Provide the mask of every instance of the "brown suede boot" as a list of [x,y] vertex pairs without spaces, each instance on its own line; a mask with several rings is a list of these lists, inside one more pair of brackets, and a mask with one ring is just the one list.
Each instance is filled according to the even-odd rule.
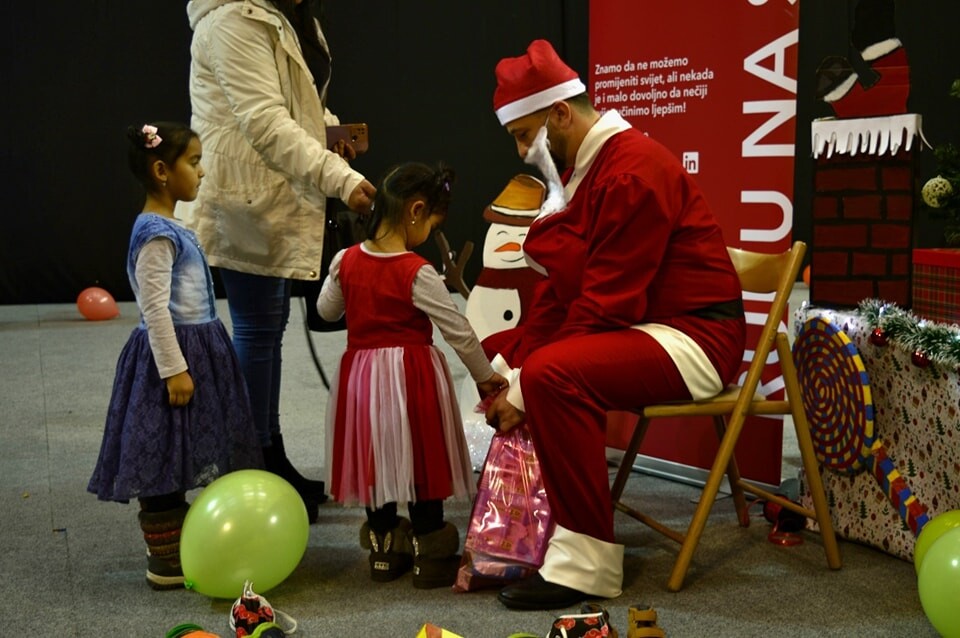
[[408,519],[399,516],[399,523],[395,528],[382,535],[377,534],[371,530],[367,521],[362,526],[360,532],[360,543],[361,547],[370,551],[369,559],[371,579],[377,582],[388,582],[398,578],[411,569],[413,565],[413,546],[411,542],[411,535],[412,526]]
[[461,560],[461,556],[457,552],[459,548],[459,536],[457,528],[449,522],[445,522],[442,528],[424,535],[413,537],[414,557],[413,586],[422,589],[429,589],[454,585]]
[[140,511],[138,515],[140,525],[148,550],[148,560],[146,576],[147,583],[155,590],[175,589],[184,587],[184,579],[180,562],[180,536],[188,505],[184,502],[182,505],[170,510],[155,512]]

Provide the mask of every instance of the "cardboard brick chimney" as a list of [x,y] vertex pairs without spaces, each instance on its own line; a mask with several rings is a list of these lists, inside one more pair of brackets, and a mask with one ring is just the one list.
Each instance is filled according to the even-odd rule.
[[810,303],[839,308],[854,307],[864,298],[878,298],[906,307],[910,306],[911,266],[917,166],[916,155],[922,143],[921,117],[917,113],[881,117],[815,120],[812,125],[813,153],[815,158],[810,280]]

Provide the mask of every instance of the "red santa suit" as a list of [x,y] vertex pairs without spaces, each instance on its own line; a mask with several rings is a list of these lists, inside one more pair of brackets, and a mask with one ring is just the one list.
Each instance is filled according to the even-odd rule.
[[525,412],[541,464],[546,489],[557,526],[540,572],[544,579],[596,596],[615,597],[621,593],[623,546],[614,543],[613,514],[605,452],[606,413],[670,400],[705,398],[718,392],[735,377],[743,356],[745,331],[740,285],[718,225],[702,194],[671,152],[633,128],[614,111],[607,112],[590,130],[578,151],[574,168],[563,177],[567,209],[535,220],[523,245],[528,262],[549,277],[539,287],[526,321],[522,341],[510,364],[522,366],[517,381],[511,384],[507,400]]

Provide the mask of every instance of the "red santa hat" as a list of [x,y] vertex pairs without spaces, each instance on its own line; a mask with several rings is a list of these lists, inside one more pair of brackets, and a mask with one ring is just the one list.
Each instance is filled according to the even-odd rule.
[[493,100],[495,112],[502,125],[550,106],[557,102],[585,93],[587,89],[576,73],[561,60],[552,46],[548,41],[540,39],[532,42],[523,56],[502,59],[495,68],[497,83]]

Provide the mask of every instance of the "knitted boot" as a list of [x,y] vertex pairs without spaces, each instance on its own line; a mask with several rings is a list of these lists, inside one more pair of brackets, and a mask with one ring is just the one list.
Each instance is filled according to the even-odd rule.
[[138,515],[140,525],[148,550],[148,563],[146,575],[147,582],[153,589],[160,590],[183,588],[184,580],[180,562],[180,536],[184,519],[189,506],[184,503],[174,509],[156,512],[141,511]]
[[422,535],[413,537],[414,557],[413,586],[417,588],[428,589],[454,585],[462,556],[457,553],[459,546],[459,535],[456,527],[449,522],[445,522],[443,527],[438,530]]
[[388,582],[400,577],[413,566],[413,546],[411,542],[412,536],[411,532],[412,528],[410,521],[405,518],[399,517],[397,527],[381,535],[372,531],[366,521],[362,526],[360,532],[360,543],[361,547],[370,551],[369,559],[371,579],[378,582]]

